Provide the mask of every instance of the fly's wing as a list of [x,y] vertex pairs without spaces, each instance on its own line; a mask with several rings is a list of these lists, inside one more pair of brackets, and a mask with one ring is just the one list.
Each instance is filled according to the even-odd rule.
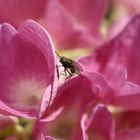
[[74,60],[75,68],[75,73],[78,75],[80,75],[83,70],[82,66],[76,62]]

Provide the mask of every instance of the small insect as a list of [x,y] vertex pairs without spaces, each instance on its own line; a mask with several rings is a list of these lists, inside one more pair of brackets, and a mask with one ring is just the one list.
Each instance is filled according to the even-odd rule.
[[70,78],[71,77],[75,74],[80,75],[83,70],[81,66],[76,62],[75,61],[64,56],[60,56],[57,54],[59,56],[60,60],[59,61],[62,65],[64,68],[64,70],[65,74],[63,75],[67,76],[67,72],[69,75],[70,76],[66,78]]

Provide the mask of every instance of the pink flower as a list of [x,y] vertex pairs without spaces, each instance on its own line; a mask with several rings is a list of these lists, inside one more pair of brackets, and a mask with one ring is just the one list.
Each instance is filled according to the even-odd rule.
[[90,140],[88,139],[94,140],[92,139],[99,140],[114,140],[115,138],[115,122],[112,115],[107,109],[104,105],[103,105],[100,104],[95,107],[90,115],[90,117],[87,116],[87,114],[84,115],[82,119],[81,124],[83,126],[83,130],[85,137],[85,139],[83,140]]
[[[47,120],[48,119],[42,120],[37,124],[37,132],[41,132],[46,136],[51,136],[57,139],[60,138],[66,139],[69,140],[80,139],[81,136],[82,138],[82,132],[80,126],[80,122],[81,116],[85,110],[86,110],[89,103],[93,101],[95,97],[95,93],[92,90],[92,88],[89,80],[85,77],[76,77],[66,82],[66,85],[62,85],[60,89],[59,90],[58,96],[55,99],[50,109],[51,110],[47,110],[45,115],[48,116],[52,116],[53,113],[59,109],[62,108],[59,116],[53,120],[49,122],[46,122]],[[85,91],[89,92],[88,94],[84,94],[86,93]],[[82,88],[77,88],[80,86]]]
[[56,64],[56,60],[53,46],[47,32],[38,24],[32,20],[28,20],[21,25],[17,31],[9,24],[5,23],[0,26],[0,41],[1,39],[0,48],[0,109],[2,113],[7,113],[13,115],[25,117],[30,118],[40,117],[44,110],[51,104],[54,97],[55,97],[56,91],[55,91],[57,79],[56,78],[56,72],[55,68]]
[[[115,37],[104,44],[99,48],[94,51],[92,55],[82,58],[79,62],[84,68],[87,73],[81,77],[76,77],[71,79],[67,81],[66,85],[61,86],[52,106],[45,112],[41,119],[45,119],[37,123],[38,132],[42,133],[46,136],[51,136],[57,139],[61,138],[69,140],[74,140],[76,139],[85,140],[89,138],[96,138],[106,140],[110,139],[111,140],[117,139],[122,134],[116,130],[117,134],[115,139],[115,123],[111,115],[108,111],[105,106],[99,106],[99,108],[95,108],[95,112],[90,115],[86,119],[84,114],[91,112],[91,109],[95,107],[98,102],[106,104],[110,104],[116,107],[120,107],[127,110],[140,110],[140,106],[139,102],[140,98],[139,63],[139,46],[140,22],[140,15],[135,15],[131,20],[125,28]],[[53,113],[59,115],[58,117],[51,121],[49,117],[45,118],[45,116],[53,116]],[[126,138],[132,135],[128,130]],[[136,138],[139,137],[138,133],[134,133]],[[105,130],[105,126],[109,126],[109,130]],[[86,80],[86,82],[82,81],[82,77]],[[122,124],[122,130],[123,128],[123,122]],[[66,132],[63,130],[68,130]],[[120,137],[123,138],[123,135]],[[89,91],[87,90],[92,89]],[[103,120],[106,119],[106,121]]]
[[69,1],[61,0],[50,0],[47,5],[46,12],[46,27],[60,48],[65,48],[65,49],[69,48],[82,47],[86,48],[87,47],[94,47],[94,44],[101,42],[100,26],[105,14],[107,6],[107,0],[101,1],[103,0],[67,0]]
[[139,59],[140,43],[139,39],[140,33],[140,15],[135,15],[123,30],[115,37],[101,46],[101,47],[94,51],[92,55],[81,59],[79,62],[82,63],[85,68],[86,71],[95,72],[101,73],[105,78],[113,89],[115,91],[113,95],[114,96],[110,102],[111,104],[125,108],[131,110],[140,110],[140,106],[139,102],[140,98],[140,75],[139,71],[140,67]]
[[[106,82],[103,77],[97,74],[91,73],[93,74],[87,73],[84,77],[84,75],[80,77],[75,77],[69,80],[58,89],[58,93],[51,107],[47,110],[46,111],[40,120],[36,125],[36,129],[35,134],[40,133],[37,135],[43,134],[46,138],[46,136],[50,136],[56,138],[56,139],[73,140],[79,139],[81,140],[85,140],[83,131],[81,125],[81,121],[82,117],[85,113],[90,112],[92,107],[95,106],[96,103],[98,99],[98,97],[99,91],[104,97],[105,92],[109,93],[111,89],[108,86]],[[53,114],[55,116],[53,121],[49,119],[51,118],[52,119]],[[56,116],[57,113],[57,118]]]
[[107,8],[107,0],[75,0],[66,0],[68,1],[62,0],[30,0],[30,3],[28,0],[24,0],[22,1],[18,0],[6,1],[0,0],[0,21],[1,23],[6,22],[11,23],[13,26],[18,27],[21,23],[27,19],[33,19],[37,21],[45,27],[49,32],[53,38],[56,42],[56,45],[61,48],[65,48],[88,47],[94,47],[95,44],[100,43],[101,39],[100,26],[105,15]]
[[46,0],[29,0],[31,1],[25,0],[21,0],[23,1],[18,0],[14,0],[10,1],[11,0],[5,0],[7,1],[0,0],[0,21],[1,23],[6,22],[7,22],[13,25],[14,26],[18,27],[21,23],[27,19],[31,18],[35,20],[38,20],[43,16],[45,7]]

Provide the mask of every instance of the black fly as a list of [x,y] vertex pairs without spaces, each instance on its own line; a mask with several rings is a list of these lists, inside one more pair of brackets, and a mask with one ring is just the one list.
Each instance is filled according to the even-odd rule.
[[64,56],[60,56],[57,54],[59,56],[60,60],[59,61],[62,65],[64,68],[64,70],[65,74],[63,75],[67,76],[68,73],[69,75],[70,76],[66,78],[70,78],[71,77],[75,74],[80,75],[82,70],[83,70],[81,66],[76,62],[75,61]]

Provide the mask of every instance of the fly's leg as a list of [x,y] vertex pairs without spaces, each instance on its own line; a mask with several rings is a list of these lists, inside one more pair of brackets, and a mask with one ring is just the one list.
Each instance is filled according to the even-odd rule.
[[[59,69],[57,68],[64,66],[62,65],[56,65],[58,75],[59,75]],[[64,69],[64,73],[61,73],[61,75],[67,76],[66,69],[65,67]],[[60,76],[58,76],[58,77],[59,77]]]
[[69,76],[65,79],[68,79],[72,77],[74,75],[67,69],[66,68],[66,72],[68,72]]
[[67,76],[67,69],[65,67],[64,72],[65,73],[61,73],[62,75]]
[[56,69],[58,80],[60,76],[59,74],[59,70],[58,67],[61,67],[57,65],[56,64]]
[[64,65],[56,65],[57,68],[62,66]]

